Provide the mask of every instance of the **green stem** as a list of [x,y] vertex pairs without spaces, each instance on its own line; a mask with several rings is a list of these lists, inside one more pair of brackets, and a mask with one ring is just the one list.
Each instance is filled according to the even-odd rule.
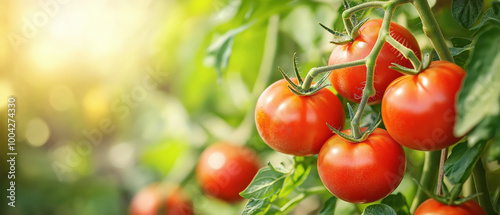
[[378,1],[374,1],[372,2],[368,2],[361,4],[355,6],[347,9],[342,13],[342,16],[345,27],[348,33],[351,37],[353,39],[357,37],[357,31],[353,30],[354,28],[351,18],[354,13],[359,11],[362,10],[375,7],[382,7],[388,2]]
[[363,90],[362,98],[357,110],[351,122],[351,131],[354,138],[361,138],[362,135],[360,127],[361,123],[361,118],[369,98],[375,95],[376,92],[373,85],[374,77],[374,69],[376,60],[386,40],[385,39],[387,35],[389,35],[390,24],[395,8],[399,5],[398,2],[400,1],[395,1],[387,3],[383,21],[379,32],[378,39],[370,53],[366,59],[366,69],[367,67],[366,76],[366,84]]
[[482,161],[481,157],[476,164],[473,170],[473,176],[476,187],[476,191],[480,194],[478,197],[478,202],[483,209],[488,213],[486,214],[496,214],[493,208],[489,192],[487,185],[485,174],[485,170]]
[[421,61],[420,60],[413,51],[409,48],[408,48],[390,36],[387,36],[386,41],[390,44],[400,52],[402,53],[405,58],[409,59],[412,64],[414,69],[417,70],[419,69],[421,65]]
[[382,7],[388,2],[384,1],[371,1],[373,2],[368,2],[361,4],[355,6],[347,9],[343,12],[342,16],[344,20],[346,19],[350,19],[353,13],[357,12],[361,10],[367,9],[375,7]]
[[323,186],[315,186],[317,187],[313,187],[303,190],[303,192],[307,195],[311,195],[324,193],[328,193],[327,189]]
[[446,42],[439,26],[437,22],[427,1],[428,0],[411,0],[416,9],[422,21],[423,29],[424,33],[430,40],[438,55],[440,59],[445,61],[454,62],[453,57],[446,44]]
[[313,79],[317,76],[322,73],[331,71],[344,68],[357,66],[365,64],[365,59],[360,59],[362,60],[357,60],[349,62],[338,64],[312,68],[308,73],[306,77],[303,82],[302,89],[307,90],[312,86]]
[[286,212],[292,208],[294,206],[300,202],[308,196],[304,193],[301,193],[292,199],[280,208],[280,212]]
[[289,210],[299,202],[308,197],[315,194],[328,193],[328,192],[324,186],[316,186],[318,187],[313,187],[303,190],[304,191],[292,199],[283,206],[280,209],[281,212],[285,212]]
[[[425,152],[425,159],[423,167],[423,171],[419,181],[422,186],[426,189],[430,190],[432,193],[432,189],[434,189],[436,180],[438,175],[438,166],[435,164],[438,163],[440,159],[440,151],[433,151],[431,152]],[[419,187],[410,208],[412,214],[420,204],[429,198],[422,188]]]

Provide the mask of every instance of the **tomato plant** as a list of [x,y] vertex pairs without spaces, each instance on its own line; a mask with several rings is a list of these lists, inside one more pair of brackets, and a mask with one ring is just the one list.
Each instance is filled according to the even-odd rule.
[[[257,130],[265,143],[275,150],[282,153],[299,156],[308,156],[317,154],[324,143],[333,134],[326,124],[342,130],[345,119],[344,110],[340,101],[332,91],[324,88],[312,95],[308,96],[300,96],[293,93],[288,87],[288,83],[283,79],[269,86],[261,95],[258,100],[255,111],[255,118]],[[298,79],[293,79],[296,84]]]
[[461,137],[455,137],[453,132],[456,119],[456,112],[457,96],[465,76],[465,71],[460,67],[455,64],[444,61],[433,61],[428,68],[415,76],[409,75],[401,77],[390,84],[385,93],[382,103],[382,117],[388,132],[397,142],[409,148],[417,150],[426,150],[430,151],[439,150],[450,146],[456,143]]
[[[473,5],[456,0],[450,10],[457,23],[469,31],[462,34],[465,38],[444,38],[429,2],[424,0],[389,0],[385,1],[344,1],[333,24],[333,30],[321,24],[333,37],[332,43],[338,45],[329,53],[322,53],[328,46],[313,49],[311,45],[324,41],[301,19],[316,13],[324,14],[323,2],[313,7],[297,7],[286,4],[270,3],[271,11],[292,11],[272,13],[264,19],[251,19],[254,6],[242,3],[235,17],[243,18],[243,24],[229,30],[207,49],[222,81],[226,79],[224,72],[238,35],[256,26],[257,20],[266,20],[264,55],[253,88],[247,96],[256,109],[249,111],[237,127],[232,120],[226,131],[234,128],[232,137],[237,136],[260,152],[268,164],[257,171],[257,166],[241,172],[249,173],[248,181],[230,171],[232,165],[252,166],[253,161],[242,159],[254,156],[240,154],[223,156],[231,147],[215,144],[209,147],[200,155],[195,176],[204,193],[231,203],[240,199],[238,193],[248,200],[241,214],[289,214],[297,207],[297,213],[326,214],[412,214],[419,208],[426,208],[427,202],[423,203],[432,191],[440,202],[449,202],[452,207],[467,206],[477,193],[485,193],[477,197],[480,207],[490,215],[495,212],[499,194],[491,195],[488,185],[492,187],[490,163],[499,159],[498,123],[499,113],[498,104],[500,91],[496,84],[500,79],[496,71],[499,49],[486,43],[500,44],[500,29],[497,25],[500,14],[500,2],[495,1],[483,11],[482,0]],[[298,47],[307,61],[302,67],[309,67],[322,61],[316,56],[329,55],[328,65],[313,67],[306,73],[300,73],[294,54],[292,65],[296,78],[291,78],[279,67],[283,79],[278,79],[274,66],[287,59],[277,51],[292,53]],[[357,204],[381,201],[368,207],[336,205],[338,199]],[[325,80],[329,80],[342,99],[326,87]],[[444,177],[453,186],[452,195],[443,184]],[[253,50],[254,41],[238,54]],[[469,196],[453,203],[458,195]],[[432,49],[421,53],[420,46]],[[411,182],[411,178],[417,179],[419,186]],[[316,199],[300,203],[314,195]],[[448,148],[457,142],[452,151],[448,153]],[[306,42],[306,37],[312,38],[313,43]],[[203,125],[203,129],[212,130],[210,126]],[[253,63],[245,60],[245,67]],[[278,80],[268,86],[269,80]],[[233,109],[225,106],[221,110]],[[256,131],[252,130],[254,122]]]
[[[376,43],[383,19],[368,20],[359,30],[359,35],[350,42],[346,44],[335,47],[330,56],[328,64],[333,65],[352,61],[362,59],[368,56]],[[378,57],[375,63],[374,83],[375,95],[369,98],[368,103],[373,104],[380,103],[385,90],[391,82],[402,74],[395,70],[389,68],[393,63],[408,67],[412,66],[410,60],[406,59],[401,52],[389,44],[386,43],[382,48]],[[336,70],[331,73],[329,77],[331,83],[340,95],[350,101],[359,103],[361,99],[364,86],[366,83],[366,65],[360,65]],[[406,47],[411,49],[420,58],[420,49],[418,44],[412,33],[402,26],[391,21],[390,28],[390,35]]]
[[206,194],[231,203],[241,200],[239,193],[245,189],[251,181],[260,167],[257,155],[250,149],[242,146],[238,146],[227,142],[219,142],[211,145],[204,150],[199,159],[196,169],[196,178],[202,189]]
[[486,215],[487,213],[481,207],[478,203],[473,200],[469,200],[464,203],[457,205],[447,205],[440,202],[432,198],[427,200],[418,207],[414,214],[415,215],[446,215],[450,214],[457,215]]
[[[365,140],[358,143],[353,143],[348,141],[337,135],[330,138],[321,149],[318,158],[317,166],[319,175],[323,183],[330,192],[337,197],[345,201],[355,203],[369,203],[384,198],[394,191],[401,181],[404,175],[406,166],[406,158],[403,148],[391,138],[387,131],[378,128]],[[350,130],[346,130],[345,133],[350,133]]]
[[154,215],[158,214],[173,215],[192,215],[194,214],[191,200],[189,199],[181,188],[176,186],[162,186],[159,184],[151,184],[141,189],[134,197],[130,205],[129,214],[132,215]]

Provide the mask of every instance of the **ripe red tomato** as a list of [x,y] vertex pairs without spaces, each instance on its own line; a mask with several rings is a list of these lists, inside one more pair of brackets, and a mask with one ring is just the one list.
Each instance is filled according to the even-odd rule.
[[[322,148],[319,154],[317,163],[319,176],[326,188],[335,196],[345,201],[353,203],[369,203],[383,198],[387,196],[395,190],[401,181],[404,175],[406,166],[406,158],[403,148],[396,142],[391,137],[384,129],[376,128],[374,132],[364,141],[357,143],[350,142],[337,135],[330,138]],[[344,133],[351,134],[351,129],[343,131]]]
[[472,200],[466,201],[465,203],[458,205],[449,205],[443,204],[433,199],[428,199],[419,206],[413,215],[486,215],[486,212],[481,208],[479,204]]
[[427,69],[415,76],[409,75],[404,76],[396,80],[390,84],[385,93],[382,103],[382,115],[385,126],[390,135],[399,143],[411,149],[429,151],[439,150],[452,145],[462,138],[460,137],[455,137],[453,133],[455,122],[457,93],[460,91],[462,81],[465,76],[465,71],[460,67],[455,64],[444,61],[436,61],[431,63]]
[[[327,139],[333,135],[327,124],[341,131],[345,121],[345,115],[343,107],[340,101],[333,92],[325,88],[310,96],[298,96],[291,92],[286,81],[283,79],[272,84],[262,93],[257,102],[255,113],[256,126],[259,133],[265,143],[275,150],[282,153],[298,156],[310,156],[318,153],[321,147]],[[296,84],[298,79],[292,79]]]
[[131,202],[130,207],[130,215],[155,215],[159,214],[174,215],[194,215],[193,207],[190,199],[186,195],[179,187],[175,186],[169,186],[163,187],[158,184],[152,184],[141,189],[134,197]]
[[207,195],[215,197],[230,203],[235,202],[243,198],[238,194],[248,186],[259,169],[259,161],[256,153],[247,147],[239,146],[225,142],[218,142],[207,147],[202,153],[199,159],[196,169],[196,178],[201,187]]
[[[331,65],[359,60],[365,58],[371,51],[377,40],[380,29],[382,23],[382,19],[377,19],[366,22],[359,30],[359,36],[352,41],[346,44],[337,46],[332,52],[328,64]],[[383,47],[376,61],[376,65],[374,71],[374,87],[376,91],[376,95],[369,98],[368,104],[378,104],[381,100],[386,87],[395,79],[403,74],[388,68],[394,63],[413,69],[411,62],[407,59],[397,50],[387,42]],[[331,72],[329,78],[332,85],[340,95],[350,101],[359,103],[362,96],[362,91],[366,83],[366,65],[359,66],[341,69]],[[413,35],[405,28],[395,23],[390,23],[390,33],[393,38],[415,52],[419,59],[421,55],[419,46]]]

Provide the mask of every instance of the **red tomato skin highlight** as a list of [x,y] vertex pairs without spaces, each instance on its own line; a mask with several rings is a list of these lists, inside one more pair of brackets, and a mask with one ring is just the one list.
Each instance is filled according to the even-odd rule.
[[413,215],[487,215],[487,213],[482,209],[478,203],[472,200],[467,201],[460,205],[446,205],[439,202],[433,199],[428,199],[419,206]]
[[[334,134],[327,125],[327,124],[341,131],[345,121],[345,115],[343,107],[337,96],[331,91],[325,88],[314,94],[309,96],[299,96],[290,91],[288,84],[283,78],[271,85],[262,93],[257,102],[255,113],[256,127],[261,137],[266,144],[276,151],[286,154],[298,156],[309,156],[317,154],[326,140]],[[292,80],[297,84],[297,79],[293,78]]]
[[396,141],[404,146],[416,150],[431,151],[439,150],[450,146],[459,141],[463,137],[455,137],[453,131],[455,124],[457,95],[461,87],[462,82],[465,76],[465,71],[460,67],[455,64],[444,61],[433,61],[428,68],[417,75],[406,75],[396,80],[390,84],[385,93],[382,103],[382,117],[386,128],[389,133]]
[[[327,189],[335,196],[345,201],[358,204],[376,201],[387,196],[395,190],[401,181],[404,175],[406,166],[406,158],[403,148],[397,142],[396,143],[384,129],[376,128],[374,132],[365,141],[357,143],[353,143],[346,140],[337,135],[335,135],[328,140],[322,148],[318,156],[318,172],[321,180]],[[350,135],[350,129],[343,132]],[[364,127],[362,131],[367,130]]]
[[242,191],[249,185],[260,168],[258,156],[254,151],[246,147],[237,145],[227,142],[217,142],[206,148],[202,153],[199,159],[195,172],[198,183],[206,195],[211,196],[230,203],[238,202],[243,199],[239,194]]
[[[346,44],[335,47],[330,56],[328,64],[333,65],[363,59],[371,52],[377,40],[381,25],[383,21],[382,19],[376,19],[366,22],[359,30],[359,36],[353,41]],[[369,98],[368,104],[379,104],[386,88],[392,81],[403,75],[399,72],[388,67],[395,63],[408,68],[413,68],[411,62],[407,59],[396,49],[391,45],[386,42],[383,46],[381,51],[376,61],[374,71],[374,87],[376,91],[376,95]],[[332,85],[341,96],[352,102],[360,103],[362,92],[366,82],[366,65],[360,66],[352,67],[335,70],[331,72],[329,78]],[[396,23],[391,22],[390,27],[390,35],[399,42],[414,51],[418,58],[421,59],[421,52],[417,41],[411,33],[404,27]]]

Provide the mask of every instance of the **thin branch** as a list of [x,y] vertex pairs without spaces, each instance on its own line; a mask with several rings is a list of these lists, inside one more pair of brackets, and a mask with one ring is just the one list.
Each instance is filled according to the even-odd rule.
[[440,196],[441,194],[442,196],[442,191],[444,175],[444,165],[446,161],[448,153],[448,148],[445,148],[441,150],[440,160],[439,169],[438,181],[437,182],[436,195]]

